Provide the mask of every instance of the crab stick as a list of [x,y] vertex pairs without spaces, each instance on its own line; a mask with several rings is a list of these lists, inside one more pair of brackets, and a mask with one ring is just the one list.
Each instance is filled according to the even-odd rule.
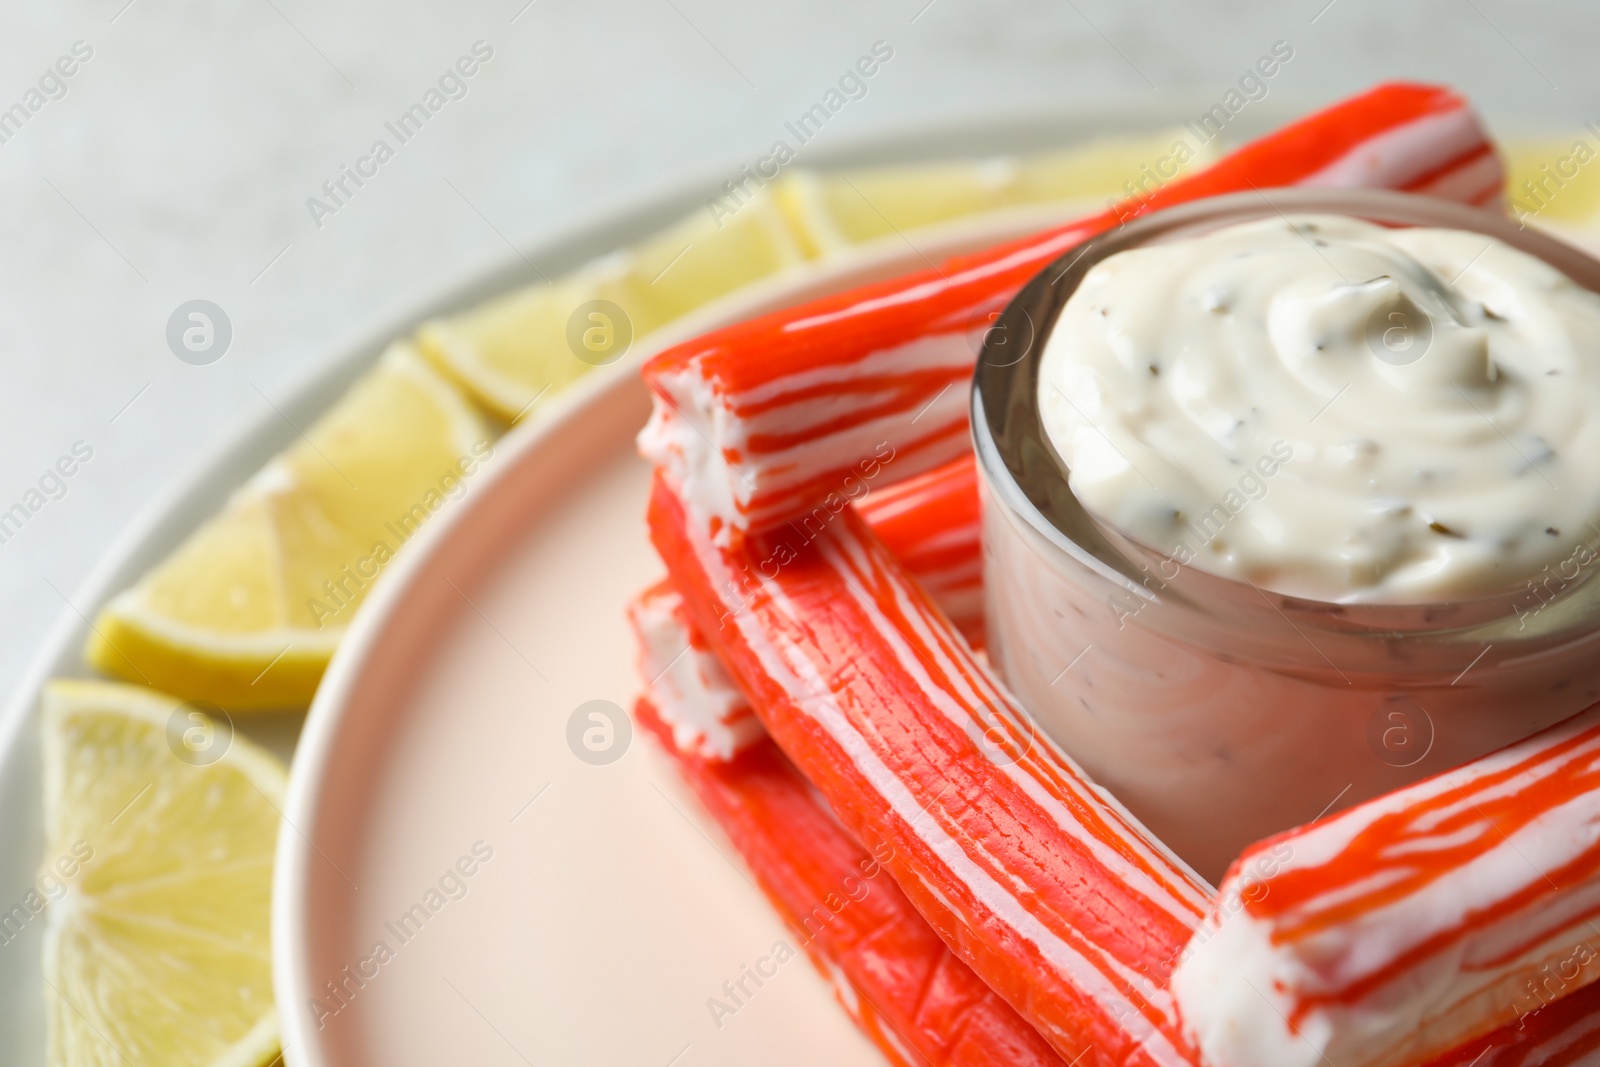
[[1555,994],[1560,999],[1542,1000],[1525,1015],[1490,1035],[1470,1041],[1431,1063],[1427,1067],[1600,1067],[1600,985],[1591,984],[1569,995]]
[[1003,1001],[953,955],[881,868],[887,845],[868,853],[847,834],[810,786],[769,740],[756,741],[732,761],[707,760],[697,749],[680,747],[672,720],[677,693],[653,688],[636,706],[636,718],[661,744],[690,788],[733,845],[799,945],[810,954],[860,1027],[894,1062],[971,1067],[1010,1064],[1044,1067],[1063,1063],[1048,1044]]
[[656,716],[670,728],[674,747],[704,759],[727,761],[764,737],[766,732],[708,647],[688,623],[681,599],[668,582],[660,582],[638,595],[626,609],[637,642],[637,668],[653,696]]
[[[981,636],[983,618],[979,515],[975,465],[970,455],[870,495],[859,508],[863,518],[971,641]],[[657,701],[660,712],[672,725],[680,745],[707,757],[728,759],[765,732],[714,656],[689,625],[679,596],[668,583],[659,583],[636,598],[627,611],[638,641],[640,673],[659,692],[672,698]]]
[[885,848],[882,862],[920,913],[961,958],[1068,1060],[1085,1065],[1175,1065],[1196,1063],[1165,985],[1171,966],[1210,905],[1210,889],[1035,729],[950,623],[854,511],[847,507],[813,538],[803,541],[794,531],[720,546],[658,472],[649,514],[652,536],[695,627],[710,643],[774,739],[810,780],[856,840]]
[[975,459],[970,452],[946,464],[869,494],[856,507],[860,516],[970,641],[981,639],[983,616],[981,520]]
[[1171,984],[1187,1029],[1210,1063],[1222,1067],[1309,1067],[1331,1061],[1343,1067],[1385,1067],[1424,1062],[1490,1031],[1518,1022],[1600,977],[1600,711],[1600,705],[1558,726],[1465,765],[1260,843],[1243,853],[1223,882],[1219,899],[1236,905],[1215,908],[1176,970]]

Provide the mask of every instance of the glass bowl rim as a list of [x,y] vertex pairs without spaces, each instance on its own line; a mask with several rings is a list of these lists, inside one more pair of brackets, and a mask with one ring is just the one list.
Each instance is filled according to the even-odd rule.
[[[1132,538],[1089,514],[1066,486],[1067,469],[1044,434],[1037,410],[1037,371],[1043,348],[1065,303],[1092,267],[1121,251],[1254,219],[1293,214],[1344,215],[1390,227],[1439,227],[1472,231],[1501,240],[1554,266],[1582,287],[1600,294],[1600,260],[1548,233],[1524,226],[1503,215],[1451,201],[1386,190],[1310,188],[1302,187],[1252,191],[1205,198],[1142,215],[1070,247],[1031,279],[1007,304],[984,336],[973,373],[971,425],[980,474],[987,490],[1005,509],[1059,551],[1144,604],[1183,599],[1195,607],[1211,607],[1212,598],[1235,599],[1241,588],[1276,612],[1294,611],[1301,620],[1318,620],[1335,631],[1385,632],[1396,637],[1437,631],[1446,614],[1448,629],[1464,638],[1499,629],[1525,591],[1520,588],[1447,601],[1407,602],[1320,600],[1262,589],[1250,582],[1181,564],[1196,595],[1151,592],[1148,581],[1152,565],[1177,562],[1169,554]],[[1599,598],[1583,627],[1600,627]],[[1578,584],[1600,586],[1584,574]]]

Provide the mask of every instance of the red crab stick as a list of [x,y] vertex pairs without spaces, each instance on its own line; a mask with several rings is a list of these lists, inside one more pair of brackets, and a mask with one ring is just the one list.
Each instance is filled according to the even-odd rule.
[[[858,510],[877,535],[970,640],[981,641],[983,619],[980,520],[975,463],[970,455],[874,493],[863,500]],[[656,704],[675,729],[679,745],[713,758],[729,759],[748,743],[765,735],[761,726],[715,658],[689,626],[678,594],[666,583],[659,583],[636,598],[627,611],[639,643],[639,670],[658,693],[671,695]]]
[[655,396],[654,414],[639,440],[642,453],[670,473],[690,504],[723,537],[820,512],[831,501],[856,500],[868,486],[895,481],[951,460],[967,449],[968,380],[975,357],[975,337],[1022,284],[1067,249],[1144,211],[1221,193],[1295,184],[1394,188],[1483,204],[1501,197],[1504,176],[1497,156],[1465,99],[1443,88],[1396,83],[1379,86],[1239,149],[1205,171],[1147,190],[1118,208],[1027,240],[748,321],[669,349],[650,360],[643,373]]
[[980,637],[983,624],[983,600],[980,510],[975,459],[970,452],[952,462],[871,493],[855,506],[861,517],[969,640]]
[[626,610],[637,641],[639,672],[650,688],[658,716],[670,726],[675,747],[703,758],[726,761],[765,737],[765,731],[714,655],[688,624],[680,597],[668,582],[661,582],[637,596]]
[[635,715],[671,755],[683,778],[741,856],[782,919],[835,986],[843,1006],[893,1061],[954,1067],[1057,1065],[1063,1063],[1049,1045],[948,949],[882,869],[880,860],[862,849],[836,821],[808,783],[768,739],[759,740],[730,762],[709,760],[676,744],[672,725],[674,693],[661,694],[640,700]]
[[[980,638],[983,622],[980,522],[975,463],[970,455],[872,494],[860,503],[860,514],[933,599],[971,639]],[[678,746],[709,758],[728,759],[766,733],[705,642],[690,628],[679,594],[664,581],[641,593],[629,606],[628,615],[638,642],[640,672],[655,692],[658,711],[672,725]]]
[[1451,1053],[1432,1062],[1428,1067],[1600,1067],[1600,985],[1592,984],[1570,995],[1563,995],[1562,982],[1547,980],[1527,998],[1535,1005],[1524,1018],[1486,1037],[1469,1042]]
[[1225,879],[1220,899],[1240,902],[1211,916],[1171,980],[1186,1025],[1212,1064],[1229,1067],[1311,1067],[1329,1060],[1345,1067],[1416,1064],[1516,1020],[1561,992],[1574,992],[1600,976],[1600,712],[1599,706],[1530,739],[1247,849]]
[[883,862],[912,903],[964,961],[1042,1034],[1066,1060],[1084,1065],[1194,1064],[1165,986],[1169,969],[1209,905],[1209,888],[1029,724],[957,632],[851,508],[803,545],[792,531],[719,547],[658,473],[649,512],[653,539],[698,631],[710,642],[774,739],[819,791],[857,841],[885,849]]
[[[983,619],[980,515],[975,460],[969,455],[871,494],[860,502],[857,511],[895,556],[971,641],[981,643]],[[688,625],[679,595],[664,581],[641,594],[629,605],[628,614],[639,642],[641,674],[658,690],[671,689],[673,700],[656,702],[676,729],[679,743],[710,757],[727,759],[764,730],[704,643]]]

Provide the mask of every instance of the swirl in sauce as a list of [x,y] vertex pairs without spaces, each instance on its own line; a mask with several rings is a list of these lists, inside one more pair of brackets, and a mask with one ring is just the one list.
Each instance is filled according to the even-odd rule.
[[1064,308],[1041,357],[1039,403],[1044,429],[1069,470],[1069,485],[1089,512],[1135,539],[1207,570],[1286,593],[1326,601],[1427,602],[1509,592],[1600,536],[1600,298],[1538,259],[1482,234],[1442,229],[1388,229],[1342,216],[1301,216],[1257,221],[1117,254],[1092,268]]

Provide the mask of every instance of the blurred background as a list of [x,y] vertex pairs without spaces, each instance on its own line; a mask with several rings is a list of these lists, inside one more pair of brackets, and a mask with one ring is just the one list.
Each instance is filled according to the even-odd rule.
[[[1010,115],[1217,99],[1280,40],[1294,53],[1269,86],[1274,105],[1295,112],[1391,76],[1447,82],[1469,94],[1499,134],[1567,133],[1600,118],[1600,6],[1486,0],[1265,0],[1207,4],[1097,0],[823,0],[737,4],[706,0],[461,0],[448,4],[313,3],[302,0],[67,0],[8,7],[0,18],[0,110],[17,102],[67,55],[74,70],[25,121],[0,128],[0,511],[16,502],[76,443],[93,451],[64,491],[0,545],[0,613],[9,620],[0,649],[0,686],[7,694],[92,565],[152,498],[374,323],[393,317],[476,270],[667,188],[712,187],[760,154],[875,41],[887,41],[895,57],[819,136],[844,142],[949,120],[980,124]],[[402,111],[478,41],[493,54],[449,104],[337,210],[314,217],[307,204]],[[175,359],[165,336],[174,309],[196,298],[216,303],[232,326],[224,358],[200,367]]]

